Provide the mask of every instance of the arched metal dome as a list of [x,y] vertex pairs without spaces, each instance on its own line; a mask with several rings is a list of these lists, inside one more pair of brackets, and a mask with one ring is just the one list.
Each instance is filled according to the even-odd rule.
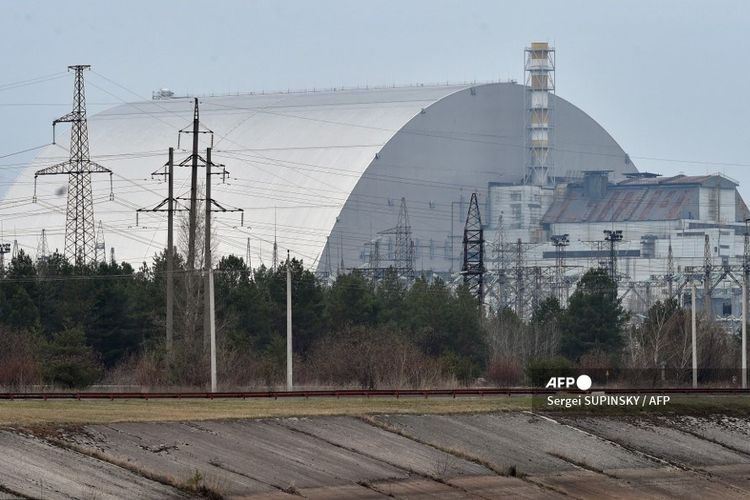
[[[215,132],[213,160],[225,164],[230,175],[225,184],[213,184],[213,197],[226,205],[245,209],[245,228],[239,227],[239,215],[216,215],[217,256],[232,253],[245,256],[248,236],[254,266],[271,263],[274,234],[282,255],[286,249],[312,266],[330,259],[332,266],[359,267],[365,263],[365,244],[379,232],[396,225],[401,197],[406,200],[412,234],[417,243],[416,268],[443,271],[451,269],[450,236],[459,237],[462,225],[461,200],[468,201],[471,191],[479,191],[481,200],[490,182],[511,183],[522,180],[524,151],[524,87],[513,82],[476,85],[426,86],[210,97],[200,98],[201,124]],[[166,187],[149,176],[166,162],[168,147],[177,145],[178,132],[192,120],[192,100],[175,98],[124,104],[88,118],[92,159],[114,171],[115,201],[108,201],[109,183],[105,176],[94,177],[95,218],[102,221],[107,246],[116,248],[117,259],[137,263],[149,260],[166,245],[166,222],[163,214],[141,215],[139,227],[135,227],[135,209],[152,207],[166,197]],[[14,233],[22,246],[34,253],[40,231],[46,228],[50,249],[63,248],[66,177],[39,178],[37,204],[31,204],[35,170],[67,158],[67,146],[48,146],[19,177],[4,197],[2,215],[6,235]],[[611,170],[613,178],[636,170],[622,149],[602,127],[580,109],[555,96],[555,166],[557,175],[571,175],[584,170]],[[178,169],[174,191],[183,196],[189,188],[189,169]],[[201,135],[201,150],[209,145],[209,135]],[[182,136],[181,147],[189,147],[189,137]],[[177,150],[178,161],[189,153]]]

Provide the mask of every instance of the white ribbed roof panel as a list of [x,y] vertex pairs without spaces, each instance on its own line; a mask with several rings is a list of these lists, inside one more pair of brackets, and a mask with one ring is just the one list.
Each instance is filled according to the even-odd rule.
[[[364,243],[396,224],[400,197],[406,197],[413,234],[417,244],[417,269],[457,270],[464,205],[473,190],[479,191],[481,204],[485,202],[488,182],[517,183],[523,176],[524,128],[524,87],[509,82],[472,86],[466,85],[413,87],[201,98],[201,124],[215,132],[213,161],[225,164],[231,174],[225,184],[213,183],[213,197],[223,205],[244,208],[246,228],[239,228],[239,215],[216,214],[217,256],[233,253],[244,256],[247,236],[251,236],[253,265],[270,265],[275,226],[281,256],[287,248],[310,265],[323,259],[326,238],[330,236],[329,254],[333,271],[343,259],[346,268],[365,265]],[[168,147],[177,145],[177,131],[192,124],[192,99],[170,99],[121,105],[89,118],[92,159],[114,171],[115,201],[108,201],[109,188],[107,175],[94,175],[95,219],[103,221],[107,249],[115,247],[117,259],[137,263],[148,261],[166,245],[166,219],[164,214],[143,214],[135,228],[135,209],[153,207],[167,196],[166,185],[149,177],[166,162]],[[63,247],[66,177],[39,177],[39,204],[32,204],[34,171],[67,158],[67,147],[54,146],[44,150],[7,193],[0,212],[6,238],[15,234],[23,247],[35,254],[38,234],[46,227],[51,250]],[[624,152],[602,127],[578,108],[554,96],[557,115],[555,165],[558,176],[585,170],[613,170],[612,178],[635,169]],[[178,196],[189,196],[189,167],[178,171],[174,190]],[[191,136],[184,134],[175,159],[186,158]],[[387,237],[382,238],[381,254],[387,257]],[[201,151],[208,145],[208,135],[201,135]]]
[[[356,182],[384,144],[414,116],[436,101],[467,86],[411,87],[277,94],[206,97],[200,99],[200,123],[214,132],[213,161],[226,164],[231,176],[223,186],[215,176],[212,197],[224,205],[244,208],[246,229],[238,228],[240,216],[216,214],[215,224],[220,239],[219,254],[234,253],[244,256],[247,235],[251,236],[253,262],[270,264],[275,218],[281,252],[287,248],[310,264],[317,257],[339,213]],[[192,124],[193,99],[169,99],[121,105],[88,118],[92,159],[114,171],[115,201],[108,201],[108,176],[94,175],[95,217],[103,222],[107,248],[115,246],[118,259],[139,263],[164,248],[165,214],[141,214],[139,227],[135,227],[135,209],[153,207],[166,196],[166,185],[151,179],[150,174],[166,162],[168,147],[177,145],[178,130]],[[6,235],[15,234],[27,250],[35,250],[37,235],[46,227],[50,248],[62,248],[66,197],[61,192],[68,182],[65,176],[38,178],[38,205],[31,204],[34,171],[67,157],[67,130],[58,129],[59,146],[46,148],[29,168],[22,172],[4,199],[3,216]],[[177,196],[189,196],[189,168],[176,173],[175,189]],[[192,140],[189,134],[182,135],[176,161],[186,157]],[[209,135],[201,135],[201,155],[209,143]]]

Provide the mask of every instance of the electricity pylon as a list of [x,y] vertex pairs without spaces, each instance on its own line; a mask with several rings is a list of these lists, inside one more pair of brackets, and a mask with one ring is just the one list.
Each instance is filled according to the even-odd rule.
[[472,193],[468,211],[464,230],[463,245],[463,259],[462,272],[464,283],[468,286],[471,293],[477,297],[480,305],[483,303],[484,293],[484,244],[483,231],[479,209],[477,195],[476,193]]
[[379,235],[395,235],[394,267],[399,277],[404,278],[408,281],[414,280],[414,244],[412,238],[412,231],[409,222],[406,200],[402,197],[397,223],[396,227],[383,231],[379,231]]
[[46,262],[49,256],[49,252],[48,243],[46,235],[46,229],[42,229],[37,245],[37,262]]
[[106,248],[103,230],[102,220],[99,220],[95,243],[95,252],[94,261],[97,265],[99,262],[106,263]]
[[110,200],[113,200],[112,181],[112,171],[90,160],[83,71],[91,67],[87,65],[75,65],[67,68],[75,71],[73,102],[73,111],[53,121],[53,143],[55,143],[55,126],[59,123],[71,123],[70,155],[68,160],[35,172],[34,202],[36,199],[36,179],[42,175],[68,175],[68,184],[64,255],[78,264],[85,264],[94,260],[96,235],[91,182],[91,175],[95,173],[108,173],[110,177]]

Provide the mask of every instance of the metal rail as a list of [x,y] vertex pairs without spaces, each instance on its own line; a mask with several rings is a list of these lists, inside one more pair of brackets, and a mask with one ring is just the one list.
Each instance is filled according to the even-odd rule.
[[587,394],[601,392],[609,394],[663,394],[668,395],[691,394],[718,395],[750,395],[750,389],[732,388],[689,388],[613,388],[589,391],[524,388],[477,388],[416,390],[408,389],[376,390],[347,389],[337,390],[254,391],[222,392],[98,392],[8,392],[0,393],[0,400],[67,400],[164,399],[267,399],[290,398],[362,398],[443,397],[528,396],[558,394]]

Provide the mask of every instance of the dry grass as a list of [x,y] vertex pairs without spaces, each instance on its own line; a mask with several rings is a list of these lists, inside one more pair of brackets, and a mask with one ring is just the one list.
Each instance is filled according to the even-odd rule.
[[[695,416],[718,415],[750,416],[750,396],[744,395],[671,395],[671,401],[664,406],[612,406],[588,407],[565,409],[556,409],[552,411],[544,411],[543,413],[558,415],[620,416],[679,415],[688,415]],[[537,409],[543,406],[543,398],[539,396],[539,403],[534,405]]]
[[[101,401],[96,400],[14,401],[0,401],[0,426],[28,426],[48,424],[65,424],[69,425],[126,422],[217,420],[309,416],[363,416],[381,414],[429,414],[474,413],[501,411],[532,411],[531,397],[502,397],[434,398],[345,398],[285,399],[237,400],[233,399],[143,400]],[[594,409],[590,411],[566,410],[551,413],[565,414],[614,415],[702,415],[710,414],[750,415],[750,396],[702,396],[674,396],[666,407],[656,409],[626,408]]]
[[525,397],[478,397],[474,398],[400,398],[354,398],[340,399],[332,398],[265,400],[204,399],[182,400],[148,400],[94,401],[59,400],[53,401],[0,401],[0,425],[19,426],[42,424],[87,424],[125,422],[217,420],[301,416],[324,416],[339,415],[360,416],[374,414],[401,414],[405,413],[426,414],[467,413],[530,410],[532,399]]

